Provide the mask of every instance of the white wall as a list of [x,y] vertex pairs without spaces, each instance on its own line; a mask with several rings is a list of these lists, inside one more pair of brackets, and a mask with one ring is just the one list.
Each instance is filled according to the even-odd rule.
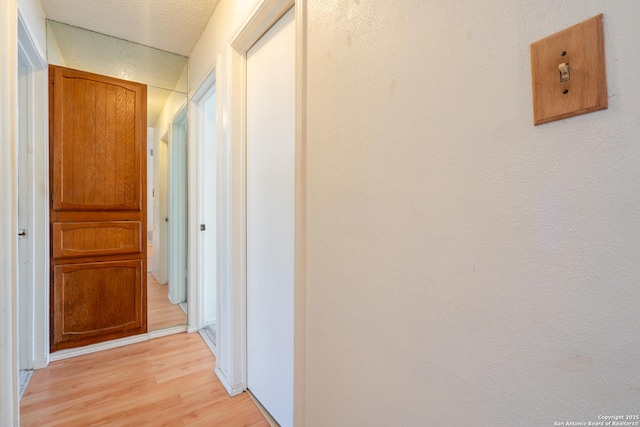
[[168,279],[168,223],[164,220],[168,215],[168,143],[159,141],[167,132],[174,117],[186,101],[186,97],[183,93],[172,92],[169,97],[153,128],[149,128],[148,133],[153,129],[154,151],[154,186],[155,190],[153,235],[154,247],[152,258],[152,272],[155,278],[162,284],[167,283]]
[[[245,268],[243,263],[244,249],[244,236],[241,231],[244,205],[241,177],[244,171],[244,160],[239,137],[231,139],[231,134],[240,135],[237,117],[241,114],[239,107],[232,111],[229,104],[231,83],[229,79],[232,64],[229,43],[235,32],[244,21],[257,1],[253,0],[221,0],[210,21],[190,55],[189,68],[190,97],[193,97],[215,66],[216,88],[218,98],[220,135],[219,162],[220,169],[218,234],[219,246],[218,282],[220,287],[220,311],[216,314],[220,333],[217,340],[216,372],[229,392],[235,394],[241,392],[246,385],[246,378],[243,373],[245,364],[238,361],[238,357],[243,351],[243,338],[232,340],[232,334],[242,334],[242,327],[232,331],[232,325],[241,326],[242,310],[238,309],[243,294],[242,283]],[[189,201],[189,221],[193,224],[199,224],[197,200],[198,194],[197,182],[198,172],[194,166],[198,164],[197,137],[190,126],[189,143]],[[189,236],[190,281],[194,281],[195,266],[198,241]],[[190,121],[195,115],[196,104],[190,103]]]
[[46,58],[46,42],[47,38],[46,31],[46,19],[44,11],[39,0],[16,0],[20,14],[24,20],[27,27],[42,56]]
[[51,27],[47,27],[47,37],[46,56],[49,64],[52,64],[62,66],[67,66],[61,51],[56,37],[54,31],[51,31]]
[[[154,200],[154,158],[151,154],[154,148],[155,128],[151,127],[147,127],[147,145],[146,149],[147,155],[147,229],[147,233],[145,236],[145,242],[149,240],[149,232],[153,233],[154,227],[154,213],[155,209]],[[151,233],[151,240],[153,240],[153,236]]]
[[229,43],[230,39],[254,6],[259,0],[221,0],[218,4],[212,17],[194,48],[189,56],[189,72],[190,92],[195,92],[203,81],[215,63],[217,55],[222,55],[223,64],[220,65],[226,66]]
[[[640,400],[640,311],[636,306],[640,300],[640,97],[639,2],[544,0],[534,2],[438,0],[409,0],[398,2],[308,0],[308,26],[307,257],[305,426],[403,425],[546,426],[557,420],[596,421],[598,415],[637,413]],[[608,110],[536,127],[532,125],[529,43],[600,13],[604,12],[609,99]]]

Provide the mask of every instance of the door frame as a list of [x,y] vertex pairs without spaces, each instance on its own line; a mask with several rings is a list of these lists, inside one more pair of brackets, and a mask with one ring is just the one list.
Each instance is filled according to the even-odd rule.
[[17,41],[18,35],[17,26],[18,14],[15,0],[0,2],[0,94],[0,168],[0,340],[3,344],[0,348],[0,425],[17,425],[19,421],[17,348],[16,336],[17,332],[16,317],[17,310],[15,298],[16,291],[17,212],[15,186],[17,180],[15,166],[16,161],[17,105]]
[[[45,56],[38,48],[23,18],[20,14],[15,0],[8,0],[0,3],[0,91],[3,95],[0,99],[0,342],[4,343],[0,348],[0,425],[15,425],[19,423],[17,312],[17,193],[17,116],[18,42],[26,50],[33,62],[45,70],[34,75],[34,106],[41,106],[33,111],[44,116],[42,120],[34,120],[34,168],[36,175],[33,183],[40,191],[34,193],[34,224],[44,227],[41,238],[48,239],[48,220],[48,213],[38,208],[42,205],[48,207],[48,100],[48,82]],[[40,311],[44,318],[34,319],[34,349],[35,359],[45,366],[48,360],[48,282],[49,278],[48,259],[39,263],[35,257],[34,264],[37,268],[34,280],[41,276],[42,283],[34,282],[42,289],[34,296],[34,312]],[[42,245],[44,251],[48,251],[48,243]]]
[[246,299],[246,229],[247,224],[246,209],[246,169],[247,125],[246,108],[247,102],[246,73],[247,51],[295,4],[296,37],[295,104],[295,171],[294,280],[294,425],[303,425],[304,381],[304,328],[306,245],[306,54],[306,0],[260,0],[232,37],[229,62],[230,92],[228,109],[231,117],[230,132],[231,141],[235,141],[232,168],[232,179],[240,184],[232,202],[232,212],[241,219],[232,229],[232,247],[238,248],[231,256],[240,258],[235,271],[238,280],[233,280],[229,300],[233,312],[238,313],[231,326],[232,336],[232,362],[238,369],[233,372],[232,384],[239,384],[242,390],[247,390]]
[[[188,196],[189,200],[188,221],[189,226],[188,257],[188,306],[189,332],[196,332],[204,327],[204,295],[205,281],[204,268],[205,262],[204,243],[205,239],[200,228],[201,224],[214,231],[216,236],[216,265],[220,266],[220,190],[221,147],[222,142],[220,104],[221,100],[220,90],[218,86],[220,57],[218,56],[212,68],[198,88],[190,92],[188,103],[188,164],[192,166],[188,170]],[[205,224],[204,216],[205,178],[203,172],[206,166],[204,156],[206,140],[203,129],[203,111],[201,103],[206,100],[209,93],[215,87],[217,130],[217,151],[218,155],[217,164],[218,177],[216,185],[216,224]],[[220,288],[220,279],[219,268],[217,268],[215,280],[217,284],[217,299],[219,302]],[[216,359],[216,367],[220,365],[220,360]],[[218,329],[218,339],[220,339],[220,334]],[[217,322],[219,329],[220,321]]]
[[[26,348],[22,345],[20,350],[29,354],[27,364],[32,369],[46,368],[49,361],[49,318],[48,314],[49,298],[49,231],[48,227],[49,219],[48,199],[49,189],[48,98],[48,66],[45,58],[37,48],[20,14],[18,14],[18,46],[19,54],[24,56],[30,67],[28,83],[29,89],[28,109],[29,137],[32,151],[30,162],[31,166],[29,185],[30,200],[32,209],[28,221],[30,225],[32,254],[31,273],[32,281],[26,296],[31,303],[28,312],[27,325],[19,325],[21,330],[29,330]],[[21,337],[19,342],[26,342]]]
[[186,155],[187,139],[187,105],[185,101],[171,121],[169,132],[169,174],[168,197],[168,213],[170,220],[168,226],[168,281],[169,299],[172,304],[177,304],[185,301],[187,293],[185,284],[186,256],[187,247],[184,241],[186,237],[183,232],[187,227],[188,198],[186,193],[181,197],[177,197],[186,185],[187,173],[187,159]]

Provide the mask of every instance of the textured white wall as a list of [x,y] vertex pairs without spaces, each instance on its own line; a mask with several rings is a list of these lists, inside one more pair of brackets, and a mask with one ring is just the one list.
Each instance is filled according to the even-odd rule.
[[53,31],[51,31],[51,26],[47,25],[47,36],[46,57],[49,64],[51,64],[63,66],[67,66],[59,46],[58,41]]
[[[146,149],[147,155],[147,230],[147,234],[145,237],[145,242],[149,240],[149,232],[153,232],[154,228],[154,184],[154,158],[151,154],[151,152],[154,148],[155,132],[155,128],[151,127],[147,127],[147,145]],[[151,235],[151,241],[153,241],[153,235]]]
[[42,56],[46,58],[46,19],[44,11],[39,0],[16,0],[19,12],[29,30],[30,34],[37,46]]
[[221,0],[218,4],[215,11],[197,43],[189,56],[189,85],[191,93],[196,91],[214,65],[217,55],[222,55],[223,64],[217,64],[222,68],[226,67],[226,63],[230,39],[254,6],[257,0]]
[[[640,398],[640,124],[640,52],[638,48],[640,1],[539,0],[534,2],[438,0],[369,1],[308,0],[308,248],[306,318],[305,426],[547,426],[555,421],[596,420],[598,415],[638,413]],[[529,43],[600,13],[604,13],[610,108],[604,111],[537,127],[532,125]]]
[[[218,277],[220,289],[219,311],[216,315],[221,334],[217,337],[218,351],[216,362],[216,371],[223,381],[228,390],[238,393],[244,388],[245,377],[243,373],[244,363],[237,361],[243,350],[242,336],[232,340],[232,334],[241,334],[238,327],[232,331],[233,325],[239,325],[241,310],[238,309],[242,276],[246,266],[242,263],[244,235],[240,232],[243,206],[241,178],[244,161],[239,139],[230,140],[232,115],[229,109],[229,88],[231,84],[229,79],[231,64],[229,42],[255,4],[257,0],[221,0],[200,39],[190,54],[189,63],[189,86],[191,95],[196,93],[215,65],[216,69],[216,90],[218,94],[218,106],[220,110],[219,173],[219,242]],[[197,152],[197,135],[193,128],[189,130],[190,189],[196,189],[198,157],[202,154]],[[194,223],[199,220],[195,215],[198,209],[196,195],[190,192],[190,220]],[[240,134],[237,123],[240,110],[236,107],[233,132]],[[196,254],[197,237],[189,240],[191,254]],[[190,105],[190,119],[196,118],[195,104]],[[196,256],[191,256],[191,260],[193,264]],[[233,180],[229,177],[235,173]]]

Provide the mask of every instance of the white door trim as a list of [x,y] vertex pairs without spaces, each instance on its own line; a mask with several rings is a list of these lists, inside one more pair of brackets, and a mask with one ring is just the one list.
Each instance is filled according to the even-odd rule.
[[[202,112],[199,104],[216,84],[217,119],[220,123],[219,105],[220,95],[217,85],[219,56],[199,88],[190,93],[188,105],[188,165],[190,165],[188,172],[189,202],[188,223],[190,224],[188,249],[189,255],[188,260],[189,289],[188,306],[189,332],[194,332],[204,327],[204,277],[203,273],[205,261],[204,257],[204,240],[199,227],[203,222],[202,214],[204,194],[202,172],[205,166],[203,157],[204,143]],[[219,224],[205,224],[209,227],[213,227],[219,234]],[[218,145],[220,148],[220,126],[218,126]],[[217,197],[219,200],[219,183],[218,185]],[[219,238],[217,243],[219,255]],[[216,205],[221,206],[218,199]]]
[[296,0],[296,47],[295,120],[296,124],[295,133],[295,189],[294,284],[294,426],[304,427],[305,347],[305,311],[306,289],[306,217],[306,166],[307,162],[306,149],[306,112],[307,64],[306,60],[307,32],[307,0]]
[[[194,90],[190,104],[190,112],[189,135],[192,146],[196,146],[199,153],[198,158],[191,163],[198,165],[198,182],[202,189],[201,173],[206,166],[206,160],[203,155],[207,137],[204,133],[202,116],[203,112],[201,102],[207,99],[215,88],[217,132],[216,224],[207,224],[207,228],[214,227],[216,236],[216,262],[217,270],[215,275],[216,285],[216,342],[213,347],[216,358],[215,372],[228,392],[233,396],[242,391],[229,373],[233,368],[230,364],[232,313],[229,309],[232,305],[228,302],[230,283],[230,216],[229,197],[231,184],[229,159],[230,153],[227,121],[222,111],[223,88],[221,84],[223,72],[219,65],[221,63],[219,55],[214,65],[198,88]],[[205,327],[205,286],[202,267],[205,262],[202,251],[202,245],[199,243],[198,268],[199,275],[197,293],[197,330]],[[198,191],[199,196],[197,209],[201,211],[202,198],[205,194],[203,189]]]
[[7,426],[19,425],[17,349],[16,298],[17,211],[16,200],[16,181],[17,71],[17,6],[15,0],[8,0],[0,3],[0,94],[0,167],[0,425]]
[[229,93],[227,110],[230,114],[229,132],[232,143],[232,181],[236,183],[232,190],[232,218],[237,219],[231,229],[231,245],[233,262],[231,295],[232,311],[237,314],[233,317],[232,353],[231,358],[236,369],[233,378],[243,391],[247,386],[246,308],[246,53],[295,3],[296,9],[296,115],[295,216],[294,287],[294,425],[300,426],[304,424],[303,410],[304,394],[304,320],[306,229],[305,197],[306,97],[306,0],[260,0],[230,40],[229,65]]
[[29,81],[30,88],[29,132],[33,151],[31,181],[32,216],[29,220],[33,251],[32,268],[32,288],[29,296],[33,305],[30,309],[30,329],[33,343],[30,353],[30,364],[33,369],[45,368],[49,361],[49,252],[49,174],[48,113],[48,66],[46,60],[35,44],[21,15],[18,13],[18,40],[19,50],[30,63],[32,70]]
[[[48,355],[48,167],[47,65],[43,55],[36,46],[23,20],[19,15],[16,0],[8,0],[0,3],[0,102],[0,425],[19,425],[17,314],[17,194],[17,98],[18,42],[38,72],[34,74],[34,108],[33,127],[34,159],[34,186],[45,194],[34,192],[34,234],[41,233],[42,247],[35,254],[34,263],[35,267],[34,284],[46,289],[35,298],[34,317],[34,367],[46,367]],[[38,149],[44,150],[37,154]]]

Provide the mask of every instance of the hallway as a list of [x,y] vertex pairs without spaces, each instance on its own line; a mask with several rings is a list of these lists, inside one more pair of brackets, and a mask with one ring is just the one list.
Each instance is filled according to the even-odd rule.
[[242,426],[253,427],[269,425],[246,393],[231,398],[213,373],[215,359],[199,335],[182,333],[127,346],[51,363],[47,369],[39,370],[34,373],[21,402],[21,426],[154,426],[159,425],[182,426]]

